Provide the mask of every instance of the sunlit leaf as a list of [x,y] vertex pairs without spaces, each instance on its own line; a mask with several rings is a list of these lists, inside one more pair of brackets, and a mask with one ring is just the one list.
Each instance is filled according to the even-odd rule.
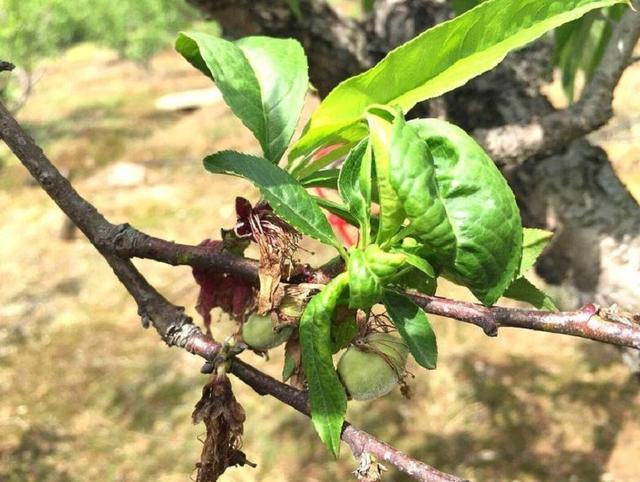
[[528,303],[539,309],[554,311],[558,309],[553,300],[545,293],[534,285],[527,279],[524,277],[520,277],[511,284],[505,292],[503,296],[512,299]]
[[580,17],[591,10],[620,3],[625,0],[556,0],[552,1],[530,0],[489,0],[451,20],[437,25],[395,49],[375,66],[367,71],[340,83],[323,101],[310,120],[304,135],[295,145],[289,158],[298,158],[326,143],[339,141],[347,144],[356,142],[367,134],[360,122],[369,108],[374,104],[399,105],[405,113],[418,102],[439,96],[462,85],[474,77],[494,67],[512,50],[521,47],[560,25]]
[[264,37],[247,37],[234,42],[202,33],[181,33],[176,42],[176,49],[193,65],[215,81],[229,107],[253,133],[262,147],[265,157],[273,162],[278,162],[289,145],[301,111],[308,85],[307,60],[301,45],[295,40]]

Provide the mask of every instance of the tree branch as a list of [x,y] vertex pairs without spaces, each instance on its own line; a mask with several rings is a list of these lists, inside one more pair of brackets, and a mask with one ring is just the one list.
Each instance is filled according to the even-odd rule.
[[514,124],[488,129],[478,129],[472,134],[487,151],[492,158],[502,164],[518,164],[529,158],[547,155],[563,149],[573,141],[605,125],[613,115],[612,104],[614,90],[627,66],[631,63],[634,48],[640,36],[640,13],[628,9],[618,23],[601,61],[591,80],[584,89],[578,102],[563,110],[552,112],[529,124]]
[[128,258],[142,258],[151,259],[175,266],[184,265],[232,274],[253,283],[258,284],[258,261],[229,254],[222,254],[214,252],[210,248],[203,246],[193,246],[173,242],[147,235],[127,224],[118,226],[118,230],[112,238],[113,248],[120,256]]
[[[497,306],[491,307],[410,291],[407,294],[428,313],[473,324],[481,328],[489,336],[497,336],[499,327],[509,327],[554,333],[579,337],[614,345],[640,349],[640,326],[631,318],[628,323],[608,319],[605,313],[591,303],[576,312],[554,312],[509,308]],[[178,244],[151,237],[127,225],[126,230],[120,232],[115,249],[123,256],[147,258],[173,265],[189,265],[229,273],[255,283],[258,278],[256,261],[237,257],[229,254],[211,253],[201,247]],[[321,283],[328,281],[319,276],[317,282]]]
[[[497,336],[499,327],[508,327],[535,330],[579,337],[610,344],[640,349],[640,325],[630,318],[629,323],[611,320],[592,303],[575,312],[553,312],[508,308],[496,306],[488,308],[482,305],[428,295],[411,290],[407,294],[428,313],[437,315],[473,324],[481,328],[489,336]],[[223,253],[212,253],[203,247],[178,244],[149,236],[128,225],[122,225],[114,239],[114,248],[121,256],[146,258],[173,265],[188,265],[232,274],[253,283],[258,283],[258,266],[256,261]],[[326,277],[318,276],[316,282],[327,283]]]
[[500,327],[520,328],[585,338],[610,344],[640,349],[640,327],[637,315],[628,315],[620,317],[612,317],[607,310],[602,310],[593,304],[588,304],[575,312],[553,312],[510,308],[495,306],[489,308],[482,305],[426,295],[415,291],[408,292],[412,299],[427,312],[473,324],[480,327],[489,336],[496,336]]
[[[159,258],[170,264],[186,264],[199,265],[205,262],[212,268],[228,270],[251,279],[257,278],[252,261],[226,256],[213,256],[202,248],[176,244],[148,236],[125,225],[113,225],[76,191],[14,119],[0,102],[0,136],[45,191],[61,209],[79,228],[105,259],[117,277],[136,302],[144,327],[152,324],[167,345],[183,348],[210,361],[214,361],[220,352],[222,346],[203,334],[200,330],[184,312],[184,308],[173,305],[148,283],[129,259],[118,252],[138,252],[154,259]],[[369,434],[346,423],[341,437],[351,448],[357,459],[365,450],[392,464],[402,471],[423,482],[462,482],[459,478],[441,472],[400,452]],[[308,411],[305,393],[283,384],[236,359],[232,363],[231,371],[261,394],[269,394],[307,415]]]

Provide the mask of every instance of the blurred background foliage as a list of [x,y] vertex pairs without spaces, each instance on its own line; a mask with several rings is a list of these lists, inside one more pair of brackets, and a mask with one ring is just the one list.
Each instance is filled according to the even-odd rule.
[[176,32],[198,18],[198,13],[186,3],[169,0],[128,0],[115,2],[108,0],[0,0],[0,57],[9,59],[26,70],[32,69],[38,60],[56,54],[62,50],[80,42],[94,42],[114,49],[123,57],[138,60],[145,60],[173,40]]
[[200,30],[204,29],[210,33],[217,33],[217,26],[211,23],[199,22],[200,14],[185,2],[170,0],[127,0],[121,1],[99,0],[0,0],[0,58],[10,60],[18,67],[18,75],[13,82],[0,80],[0,97],[17,107],[24,103],[32,87],[36,68],[41,60],[55,56],[71,46],[84,42],[89,42],[114,49],[120,57],[146,63],[152,55],[172,42],[177,31],[194,26]]
[[[81,235],[70,236],[64,217],[2,144],[0,147],[0,480],[13,482],[124,481],[186,481],[200,456],[202,427],[191,425],[190,414],[206,379],[195,356],[164,346],[152,330],[142,330],[135,306],[98,254]],[[221,102],[175,111],[158,110],[155,101],[168,94],[211,88],[211,83],[172,51],[171,43],[180,29],[219,31],[216,25],[204,22],[181,0],[0,0],[0,58],[15,62],[22,72],[0,75],[5,81],[32,74],[31,93],[17,116],[60,169],[72,174],[75,186],[113,222],[127,222],[155,236],[195,244],[234,224],[233,200],[238,194],[257,200],[257,192],[240,180],[212,176],[203,171],[201,157],[219,149],[259,150],[254,138]],[[485,481],[637,482],[637,455],[640,450],[640,386],[632,380],[614,348],[579,339],[506,329],[494,340],[472,326],[433,317],[441,354],[438,370],[428,373],[413,366],[412,401],[405,401],[398,392],[370,403],[352,403],[348,419],[413,455],[459,476]],[[259,468],[230,469],[224,481],[321,481],[352,480],[353,461],[345,448],[337,464],[319,443],[307,419],[271,399],[261,397],[234,380],[236,395],[248,413],[244,449]],[[627,70],[617,90],[612,123],[590,137],[607,151],[618,173],[636,196],[640,196],[640,95],[639,62]],[[194,317],[197,290],[189,269],[138,260],[136,264],[160,291]],[[281,347],[267,361],[247,352],[242,357],[277,378],[281,370]],[[560,72],[544,90],[556,105],[567,105]],[[330,253],[307,241],[303,258],[315,264]],[[333,5],[351,15],[361,12],[361,0],[336,0]],[[215,325],[215,336],[221,339],[235,327],[224,319]],[[445,284],[439,293],[464,299],[469,293]],[[391,471],[385,481],[408,480]],[[318,103],[309,98],[305,118]],[[14,102],[18,103],[21,91],[16,84]]]

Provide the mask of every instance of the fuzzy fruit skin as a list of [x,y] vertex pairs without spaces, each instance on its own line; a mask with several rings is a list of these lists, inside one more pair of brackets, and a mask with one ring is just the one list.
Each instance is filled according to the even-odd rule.
[[366,345],[371,349],[381,352],[386,355],[386,359],[374,351],[368,351],[357,346],[352,346],[348,348],[339,360],[337,370],[344,385],[352,399],[363,401],[376,399],[390,392],[399,381],[398,374],[404,370],[409,350],[405,343],[399,337],[385,333],[374,333],[365,338]]
[[293,326],[287,326],[276,332],[273,329],[273,324],[270,316],[261,316],[253,313],[243,325],[242,332],[242,337],[244,342],[253,349],[263,351],[273,348],[285,342],[289,337],[293,330]]

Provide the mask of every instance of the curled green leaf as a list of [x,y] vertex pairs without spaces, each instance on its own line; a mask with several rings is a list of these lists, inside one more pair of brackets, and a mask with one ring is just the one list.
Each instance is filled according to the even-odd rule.
[[405,254],[394,252],[387,252],[375,245],[369,245],[365,250],[355,248],[350,250],[348,266],[350,293],[349,304],[351,308],[368,308],[381,301],[382,296],[386,283],[403,269],[407,263]]
[[373,152],[376,174],[376,179],[380,210],[379,219],[379,226],[376,238],[377,244],[382,244],[393,236],[402,225],[406,216],[400,200],[390,182],[390,152],[392,140],[392,125],[387,116],[394,116],[394,111],[380,110],[367,113],[367,120],[370,131],[370,140]]
[[360,246],[365,246],[369,243],[370,226],[372,179],[372,165],[371,152],[367,141],[363,140],[349,153],[340,171],[338,182],[338,187],[340,195],[347,206],[350,212],[358,221],[360,229]]
[[352,249],[349,253],[348,267],[350,292],[349,303],[349,308],[361,308],[366,309],[370,307],[380,300],[383,292],[383,287],[381,279],[373,273],[366,258],[364,250],[360,249]]
[[522,240],[522,231],[519,212],[512,192],[492,161],[475,141],[462,130],[448,123],[435,119],[423,119],[406,123],[400,114],[394,119],[390,158],[390,179],[410,223],[408,232],[422,243],[424,256],[452,279],[466,286],[486,305],[494,304],[514,278],[520,263]]

